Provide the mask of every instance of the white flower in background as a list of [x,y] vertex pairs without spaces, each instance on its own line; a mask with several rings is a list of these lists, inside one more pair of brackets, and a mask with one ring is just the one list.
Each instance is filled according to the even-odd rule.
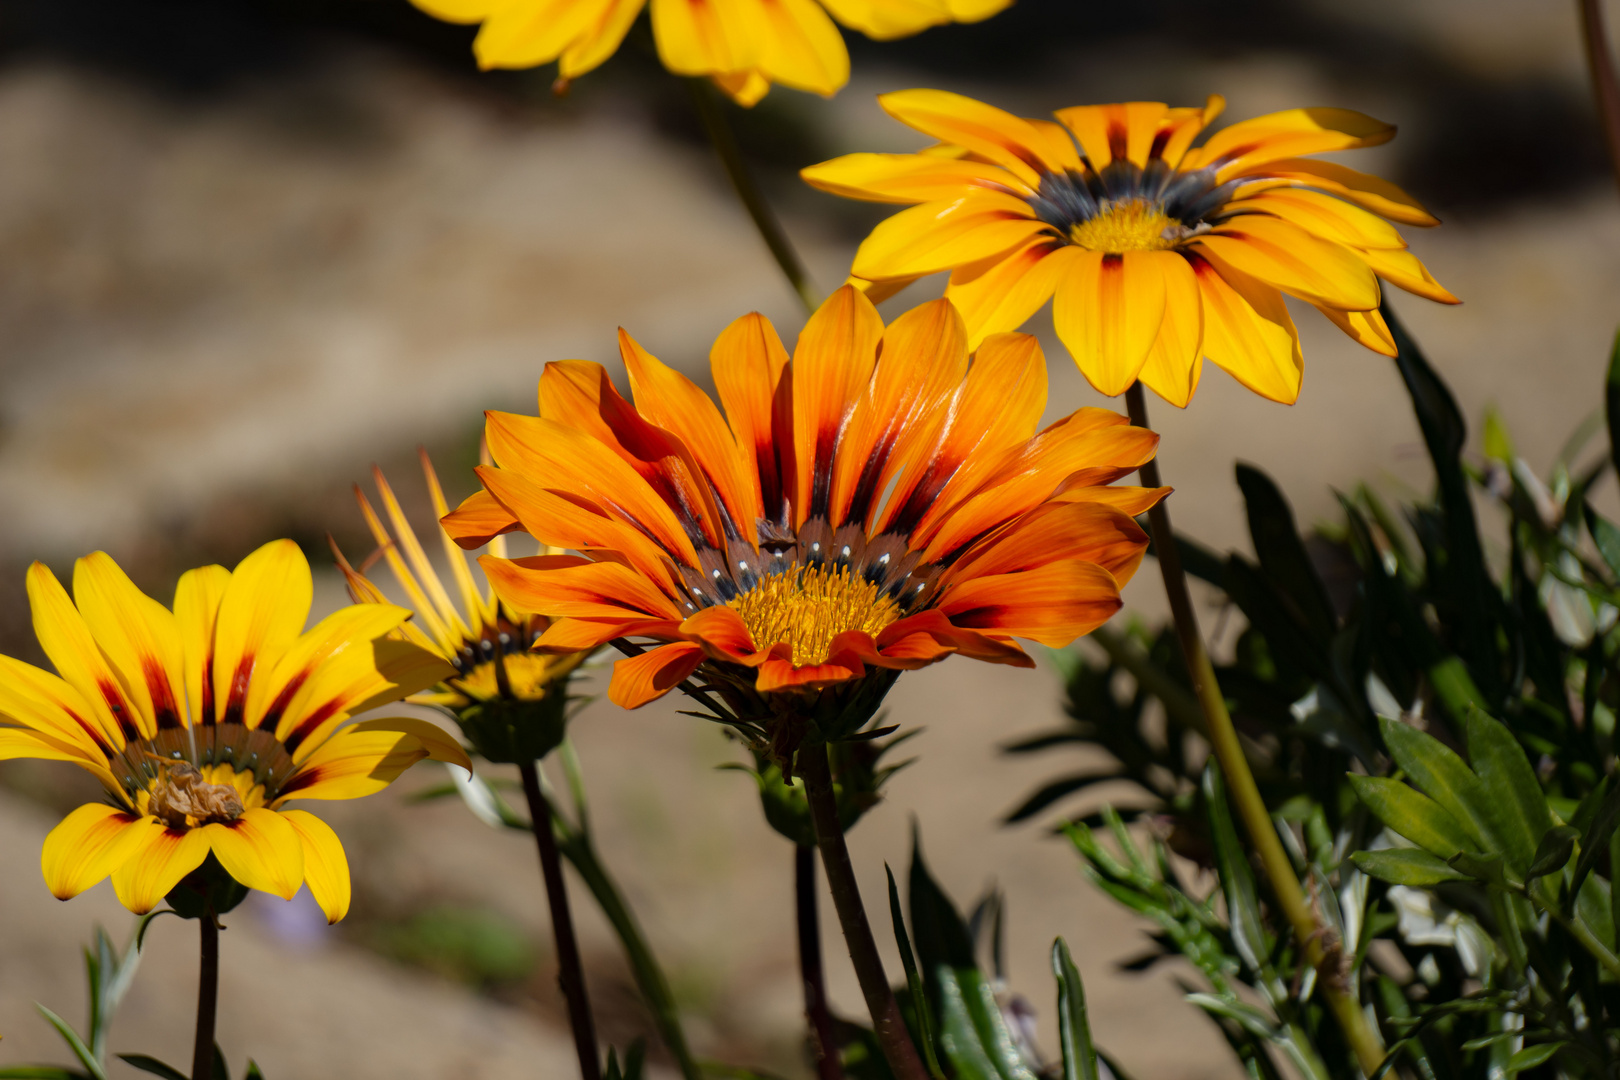
[[1451,947],[1457,952],[1459,960],[1470,977],[1477,977],[1487,969],[1492,955],[1492,946],[1489,939],[1474,920],[1440,902],[1430,893],[1423,890],[1398,885],[1389,887],[1385,897],[1398,915],[1398,932],[1409,945]]

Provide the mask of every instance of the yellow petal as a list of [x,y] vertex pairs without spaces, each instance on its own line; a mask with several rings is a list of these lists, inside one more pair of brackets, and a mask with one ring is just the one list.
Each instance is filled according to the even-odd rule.
[[760,53],[759,70],[773,83],[830,97],[849,80],[849,54],[837,28],[824,10],[813,0],[757,0],[761,8],[766,35]]
[[86,758],[103,762],[117,750],[93,719],[93,710],[77,689],[56,675],[10,657],[0,656],[0,717],[46,735],[59,742],[80,749]]
[[1072,148],[1061,145],[1048,129],[1039,128],[1025,120],[987,104],[954,93],[928,89],[915,89],[880,95],[879,104],[899,121],[947,143],[962,147],[1012,172],[1028,189],[1038,188],[1043,174],[1060,171],[1073,154]]
[[1054,321],[1057,332],[1089,382],[1107,397],[1121,394],[1136,380],[1163,322],[1166,300],[1165,270],[1160,264],[1162,259],[1180,259],[1174,252],[1130,251],[1115,255],[1075,248],[1079,253],[1058,285],[1054,302]]
[[221,566],[211,565],[188,571],[181,576],[176,588],[174,611],[182,642],[188,715],[193,725],[214,723],[212,667],[215,643],[214,638],[219,607],[230,578],[230,572]]
[[42,648],[64,680],[76,690],[90,710],[89,717],[106,742],[116,749],[122,749],[126,741],[143,735],[138,723],[138,714],[129,703],[82,617],[53,573],[41,563],[36,562],[30,566],[27,576],[27,590],[32,610],[34,630]]
[[770,80],[756,68],[741,71],[717,73],[709,76],[714,85],[741,107],[750,109],[766,96],[770,87]]
[[1395,130],[1393,126],[1352,110],[1332,108],[1299,108],[1271,114],[1236,123],[1215,133],[1204,145],[1188,154],[1182,165],[1186,170],[1215,166],[1218,180],[1223,182],[1245,171],[1277,160],[1324,152],[1378,145],[1394,137]]
[[1188,261],[1178,255],[1171,260],[1159,260],[1165,273],[1166,291],[1165,315],[1158,336],[1139,375],[1142,382],[1176,407],[1183,408],[1189,403],[1199,381],[1203,340],[1203,305],[1196,275]]
[[559,76],[566,80],[576,78],[596,68],[615,52],[645,5],[646,0],[610,0],[595,22],[583,32],[579,38],[563,52],[559,60]]
[[317,799],[338,800],[358,798],[381,791],[413,764],[430,756],[429,749],[412,734],[387,730],[358,730],[350,728],[340,731],[320,745],[282,786],[276,805],[295,799]]
[[1292,405],[1298,395],[1304,365],[1296,331],[1280,293],[1274,288],[1228,267],[1221,267],[1197,257],[1192,261],[1204,303],[1204,354],[1248,388],[1272,400]]
[[1225,220],[1211,233],[1199,236],[1191,247],[1293,296],[1346,310],[1367,310],[1378,306],[1380,292],[1370,263],[1372,258],[1336,242],[1317,238],[1298,226],[1273,217],[1249,214]]
[[1398,222],[1421,227],[1437,226],[1440,222],[1412,197],[1396,185],[1380,178],[1332,162],[1301,158],[1292,158],[1269,162],[1263,175],[1313,187],[1349,200],[1368,210]]
[[1313,305],[1353,339],[1371,350],[1393,358],[1398,352],[1392,335],[1378,310],[1345,312],[1321,305]]
[[488,18],[501,7],[509,5],[510,0],[411,0],[415,6],[435,18],[454,23],[465,24],[478,23]]
[[874,280],[896,277],[913,278],[984,260],[1012,250],[1051,230],[1045,223],[1034,218],[1028,204],[1013,196],[985,191],[972,191],[950,203],[927,203],[904,210],[881,222],[859,247],[851,271],[857,277]]
[[209,840],[200,829],[173,830],[153,818],[144,818],[129,829],[138,838],[121,864],[113,869],[112,877],[115,890],[121,902],[135,914],[145,914],[160,902],[184,877],[203,863],[210,850]]
[[97,552],[76,562],[73,588],[76,604],[106,658],[110,661],[128,700],[140,711],[143,728],[152,731],[185,726],[184,656],[180,629],[174,615],[161,604],[143,594],[106,552]]
[[946,0],[821,0],[839,22],[876,40],[890,40],[914,34],[926,28],[952,21],[952,13]]
[[1406,244],[1394,227],[1379,217],[1342,199],[1322,193],[1299,188],[1281,187],[1262,191],[1251,197],[1241,197],[1228,203],[1225,210],[1230,213],[1255,212],[1268,213],[1293,223],[1316,236],[1336,241],[1354,248],[1404,249]]
[[1437,282],[1420,260],[1406,251],[1370,250],[1361,253],[1363,257],[1377,275],[1404,290],[1441,303],[1457,304],[1462,302]]
[[765,21],[757,0],[651,0],[652,24],[660,58],[667,69],[680,75],[701,75],[746,71],[758,66]]
[[1015,331],[1051,298],[1059,281],[1071,267],[1079,249],[1049,237],[1039,237],[1015,251],[960,268],[953,273],[944,295],[955,304],[962,316],[969,334],[969,348],[974,351],[991,334]]
[[328,918],[329,925],[339,921],[347,914],[351,899],[350,874],[342,844],[334,831],[322,820],[306,811],[291,809],[280,812],[280,817],[296,831],[303,847],[304,878],[314,899]]
[[304,881],[303,845],[298,832],[276,812],[261,806],[248,810],[231,822],[206,824],[196,831],[206,836],[213,853],[227,873],[243,886],[291,900]]
[[354,604],[334,612],[295,640],[282,654],[272,671],[260,671],[249,690],[245,716],[250,727],[265,726],[281,738],[302,719],[310,703],[327,703],[336,691],[359,682],[378,679],[371,643],[402,624],[410,615],[409,610],[390,604]]
[[41,855],[41,868],[47,886],[57,899],[66,900],[96,885],[116,869],[140,846],[144,822],[152,821],[107,805],[88,804],[75,809],[46,836]]
[[1014,0],[945,0],[953,21],[966,24],[974,23],[985,20],[1006,9]]
[[604,19],[609,0],[511,0],[495,8],[485,19],[474,43],[474,52],[480,67],[486,70],[496,68],[521,69],[555,61],[565,49],[577,42]]
[[257,670],[259,678],[268,677],[284,650],[298,637],[308,616],[314,588],[307,561],[293,540],[278,540],[265,545],[248,555],[235,569],[221,599],[215,634],[215,654],[212,677],[216,717],[220,723],[245,723],[249,685]]
[[918,154],[855,153],[801,169],[801,177],[812,186],[836,195],[859,200],[905,204],[954,201],[970,187],[984,187],[1016,181],[1004,170],[986,163]]
[[350,730],[361,732],[375,731],[404,733],[414,737],[421,743],[430,759],[459,766],[472,775],[471,760],[455,737],[440,727],[427,720],[407,717],[386,717],[366,720],[356,724]]

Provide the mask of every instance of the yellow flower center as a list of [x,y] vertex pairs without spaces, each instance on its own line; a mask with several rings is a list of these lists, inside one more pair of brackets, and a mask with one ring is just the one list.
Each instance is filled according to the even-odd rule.
[[756,587],[727,604],[738,612],[757,646],[763,648],[780,643],[790,645],[795,667],[824,663],[829,657],[832,641],[841,633],[858,629],[874,636],[899,618],[899,605],[862,577],[851,577],[847,567],[816,567],[798,567],[763,578]]
[[1070,237],[1075,244],[1088,249],[1111,253],[1139,250],[1162,250],[1174,247],[1178,241],[1175,235],[1177,223],[1154,204],[1138,198],[1115,203],[1104,212],[1070,227]]
[[200,769],[186,761],[164,761],[140,795],[141,810],[177,829],[235,820],[249,808],[263,804],[263,791],[251,772],[237,773],[230,765],[211,765]]

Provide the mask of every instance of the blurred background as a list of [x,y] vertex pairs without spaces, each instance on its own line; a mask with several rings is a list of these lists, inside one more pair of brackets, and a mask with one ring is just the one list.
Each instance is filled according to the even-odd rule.
[[[550,71],[478,74],[470,60],[471,29],[438,24],[400,0],[3,0],[0,25],[0,651],[38,661],[21,584],[30,559],[68,572],[75,556],[105,548],[161,599],[185,567],[235,560],[272,536],[295,536],[318,568],[320,607],[343,602],[324,540],[330,531],[354,558],[370,550],[350,490],[377,461],[430,528],[413,450],[427,445],[454,496],[469,493],[483,408],[529,409],[545,361],[581,357],[617,366],[616,326],[705,383],[708,343],[737,314],[762,309],[790,341],[803,319],[703,141],[684,92],[635,41],[558,100]],[[1230,120],[1297,105],[1351,106],[1400,125],[1395,142],[1349,160],[1402,183],[1446,222],[1410,241],[1463,307],[1446,309],[1398,293],[1394,302],[1475,425],[1493,403],[1538,471],[1601,403],[1600,380],[1620,314],[1620,211],[1585,84],[1574,3],[1545,0],[1144,0],[1021,0],[994,20],[881,46],[851,35],[855,77],[831,102],[780,89],[734,120],[748,154],[825,291],[840,282],[856,242],[887,211],[818,194],[796,181],[797,168],[846,151],[915,148],[923,141],[878,110],[874,94],[918,85],[954,89],[1031,116],[1072,104],[1139,98],[1193,105],[1222,92]],[[410,801],[445,777],[425,767],[380,797],[321,809],[343,836],[357,880],[353,914],[329,931],[310,902],[256,899],[227,920],[221,1039],[236,1062],[251,1053],[271,1079],[564,1077],[573,1070],[532,845],[478,824],[458,803]],[[1143,931],[1089,888],[1050,822],[1131,792],[1103,786],[1012,829],[1000,818],[1071,757],[1005,758],[998,747],[1060,716],[1055,676],[952,661],[899,682],[891,719],[926,730],[908,745],[920,756],[850,839],[869,903],[882,902],[882,864],[905,865],[914,814],[936,875],[963,905],[993,882],[1008,894],[1010,984],[1034,1003],[1049,1053],[1053,987],[1044,956],[1054,934],[1067,936],[1086,978],[1098,1040],[1141,1080],[1236,1075],[1209,1022],[1180,1002],[1175,970],[1124,973]],[[622,879],[675,983],[700,1055],[804,1078],[791,912],[791,850],[762,824],[751,781],[715,767],[744,756],[717,731],[662,704],[625,714],[599,702],[575,726],[606,860]],[[1154,401],[1177,525],[1220,550],[1245,544],[1233,459],[1257,462],[1287,490],[1303,523],[1332,514],[1332,488],[1427,489],[1427,464],[1394,366],[1299,312],[1309,372],[1295,407],[1264,403],[1211,366],[1187,413]],[[0,763],[0,1066],[65,1057],[32,1001],[82,1021],[80,945],[98,919],[121,941],[133,921],[104,885],[67,905],[51,900],[35,868],[43,833],[95,787],[65,766]],[[196,953],[180,922],[159,921],[112,1047],[183,1060],[191,1029]],[[611,934],[578,891],[589,979],[604,1035],[619,1045],[649,1030]],[[1040,315],[1053,377],[1049,416],[1096,403]],[[823,926],[836,1006],[861,1011],[827,905]],[[1133,618],[1162,615],[1153,567],[1126,594]],[[940,291],[925,280],[886,306],[891,315]]]

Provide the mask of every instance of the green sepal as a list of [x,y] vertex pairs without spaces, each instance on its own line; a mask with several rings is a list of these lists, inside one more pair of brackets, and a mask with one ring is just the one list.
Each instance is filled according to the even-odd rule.
[[550,687],[548,693],[539,700],[513,700],[498,698],[473,704],[455,713],[464,736],[479,755],[493,763],[522,765],[543,759],[565,739],[568,716],[566,686],[564,682]]
[[232,910],[245,900],[250,890],[230,876],[211,851],[203,863],[184,878],[164,897],[176,914],[188,919],[222,915]]

